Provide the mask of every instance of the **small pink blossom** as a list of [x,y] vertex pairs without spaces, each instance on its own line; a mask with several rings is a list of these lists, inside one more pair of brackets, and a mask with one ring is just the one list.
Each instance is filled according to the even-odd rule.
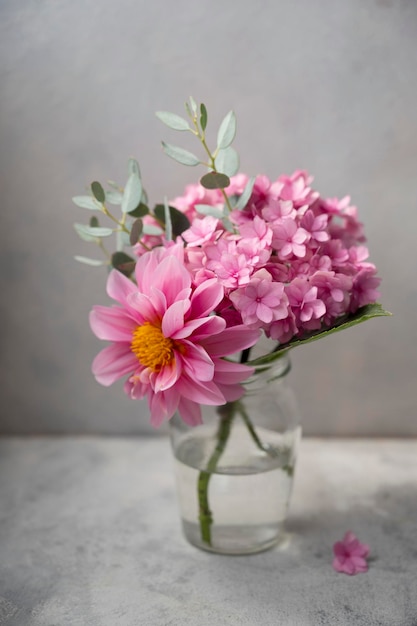
[[272,244],[278,251],[279,258],[283,260],[288,258],[293,255],[301,258],[305,256],[306,252],[306,248],[304,244],[308,237],[307,231],[297,225],[296,221],[290,218],[284,218],[279,222],[272,224],[273,232],[273,237]]
[[219,224],[219,219],[209,215],[201,219],[194,219],[189,229],[185,230],[182,234],[182,236],[189,246],[198,246],[210,241],[214,241],[216,237],[221,231],[216,230]]
[[354,575],[358,573],[368,572],[368,565],[366,561],[370,550],[369,546],[366,544],[362,544],[352,532],[347,531],[342,541],[336,542],[333,547],[334,556],[333,563],[333,568],[338,572],[350,575]]
[[245,286],[236,290],[229,295],[230,299],[240,313],[244,324],[248,326],[254,325],[258,327],[262,324],[270,324],[272,321],[287,318],[288,314],[288,299],[284,291],[284,284],[272,281],[272,277],[265,269],[261,269],[253,274],[249,283]]
[[318,320],[325,314],[326,310],[324,302],[316,296],[318,292],[317,287],[313,286],[306,280],[302,278],[295,278],[286,288],[286,290],[291,308],[299,321],[304,325],[312,320]]

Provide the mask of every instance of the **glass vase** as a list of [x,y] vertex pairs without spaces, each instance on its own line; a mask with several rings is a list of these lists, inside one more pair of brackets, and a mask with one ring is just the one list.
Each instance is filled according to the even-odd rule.
[[301,434],[298,412],[293,392],[287,383],[286,376],[290,368],[289,357],[285,355],[277,361],[254,374],[245,384],[245,394],[237,401],[216,407],[203,407],[203,425],[189,428],[177,414],[170,421],[170,433],[175,462],[177,492],[184,535],[191,544],[208,551],[226,554],[250,554],[270,548],[281,540],[292,488],[297,449]]

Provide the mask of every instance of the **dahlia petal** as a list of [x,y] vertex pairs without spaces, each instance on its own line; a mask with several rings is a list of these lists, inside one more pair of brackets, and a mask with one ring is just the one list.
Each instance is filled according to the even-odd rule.
[[207,337],[200,340],[200,344],[204,347],[211,356],[226,356],[252,346],[256,343],[260,336],[260,331],[257,329],[249,329],[243,325],[238,325],[230,328],[226,328],[223,332],[211,337]]
[[130,280],[120,272],[114,269],[110,273],[107,282],[107,294],[113,299],[126,306],[128,304],[127,299],[129,295],[137,290],[137,288],[131,280]]
[[181,358],[184,370],[192,380],[205,381],[210,381],[213,379],[214,371],[214,365],[212,360],[204,348],[189,341],[185,340],[182,344],[182,348],[185,348],[184,353],[181,353]]
[[160,316],[154,305],[154,301],[152,301],[147,295],[137,292],[135,292],[130,294],[127,298],[127,302],[131,309],[135,310],[135,316],[137,319],[139,324],[142,324],[147,321],[152,323],[159,320]]
[[233,402],[239,399],[243,396],[244,392],[243,386],[239,384],[229,385],[224,385],[218,382],[216,382],[219,389],[223,394],[227,402]]
[[175,333],[171,335],[171,339],[182,339],[192,336],[192,341],[198,341],[200,338],[208,335],[217,334],[223,331],[226,325],[225,320],[217,316],[211,316],[186,322],[185,321],[184,327]]
[[97,381],[104,386],[109,386],[117,380],[125,375],[133,372],[138,366],[138,361],[136,357],[130,350],[130,345],[127,343],[119,343],[108,346],[101,351],[95,358],[92,365],[92,371]]
[[162,332],[165,337],[171,337],[178,331],[183,328],[184,324],[184,316],[187,306],[188,302],[184,300],[180,300],[173,303],[166,311],[163,317],[162,322]]
[[89,318],[90,326],[93,332],[99,339],[113,341],[122,341],[127,342],[131,341],[133,331],[137,324],[127,312],[123,308],[115,306],[110,307],[95,305],[90,313]]
[[218,282],[217,278],[213,278],[201,283],[195,290],[191,298],[191,302],[190,317],[204,317],[213,312],[216,307],[222,300],[224,293],[224,287]]
[[155,393],[165,391],[171,387],[176,383],[182,372],[182,368],[180,359],[174,359],[170,364],[163,367],[159,372],[155,372],[151,375],[150,380],[153,389]]
[[215,368],[215,372],[213,380],[217,384],[221,383],[225,385],[240,383],[248,378],[254,372],[254,368],[248,366],[244,364],[223,360],[225,359],[215,359],[214,362]]
[[184,289],[189,288],[191,283],[191,276],[187,269],[182,265],[180,263],[177,258],[173,256],[169,256],[160,262],[155,271],[152,278],[153,286],[163,292],[167,300],[167,304],[168,306],[175,302],[179,293]]
[[201,408],[199,404],[185,398],[181,398],[178,405],[178,411],[182,420],[190,426],[196,426],[202,423]]
[[211,381],[204,382],[191,380],[186,376],[184,374],[178,381],[175,388],[181,396],[198,403],[209,405],[215,405],[215,406],[224,404],[226,401],[224,396],[217,386]]
[[169,390],[155,394],[151,393],[149,395],[149,406],[151,414],[150,424],[156,428],[159,428],[164,421],[171,418],[177,409],[180,398],[179,394],[174,389],[169,389]]

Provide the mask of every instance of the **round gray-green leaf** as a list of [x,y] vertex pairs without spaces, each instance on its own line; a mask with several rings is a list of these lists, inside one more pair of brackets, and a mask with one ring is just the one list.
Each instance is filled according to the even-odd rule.
[[155,114],[165,125],[174,130],[181,131],[185,131],[190,130],[188,123],[184,118],[173,113],[165,111],[157,111]]
[[82,196],[76,196],[72,198],[73,203],[82,208],[83,208],[91,210],[101,210],[101,207],[93,197],[84,195]]
[[200,180],[200,184],[207,189],[211,190],[214,189],[224,189],[230,185],[230,181],[229,177],[224,174],[216,172],[209,172],[203,176]]
[[229,146],[228,148],[219,150],[219,151],[215,159],[215,163],[217,171],[226,175],[230,177],[235,175],[239,170],[239,155],[233,147]]
[[141,199],[142,193],[142,184],[140,179],[136,172],[132,172],[129,177],[124,190],[122,201],[121,209],[123,213],[127,213],[134,210],[139,204]]
[[184,149],[162,142],[163,149],[166,154],[171,158],[180,163],[184,165],[191,166],[195,166],[199,164],[200,160],[195,155],[188,151]]
[[205,215],[209,215],[219,219],[223,219],[224,215],[224,213],[223,208],[215,206],[210,205],[198,204],[199,205],[195,205],[195,208],[198,213]]
[[77,255],[73,257],[75,258],[74,259],[79,262],[90,266],[101,266],[105,264],[105,261],[94,259],[93,259],[86,257]]
[[225,117],[220,125],[219,130],[217,136],[217,149],[225,149],[232,143],[234,138],[236,134],[236,117],[234,111],[230,111]]
[[207,124],[208,118],[207,109],[203,102],[202,104],[201,102],[200,109],[200,124],[203,131],[205,131]]

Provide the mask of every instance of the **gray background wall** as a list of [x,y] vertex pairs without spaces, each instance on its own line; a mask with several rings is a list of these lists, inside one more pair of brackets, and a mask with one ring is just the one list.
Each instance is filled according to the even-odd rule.
[[319,434],[416,435],[416,290],[417,54],[417,2],[410,0],[338,0],[222,1],[66,0],[3,0],[0,4],[1,140],[1,363],[2,433],[78,432],[127,433],[150,432],[145,406],[125,399],[120,385],[106,390],[95,383],[89,366],[100,345],[88,329],[87,314],[93,303],[105,303],[103,270],[76,265],[71,255],[92,252],[73,232],[72,223],[89,217],[69,201],[94,179],[124,181],[128,155],[138,157],[151,199],[175,196],[199,174],[178,165],[161,154],[159,139],[175,140],[152,114],[157,109],[180,111],[189,93],[207,104],[213,128],[231,107],[236,110],[239,126],[237,142],[243,172],[275,175],[305,167],[315,175],[315,185],[326,196],[351,194],[365,222],[372,259],[380,269],[384,305],[395,314],[294,352],[291,381],[299,396],[305,432]]

